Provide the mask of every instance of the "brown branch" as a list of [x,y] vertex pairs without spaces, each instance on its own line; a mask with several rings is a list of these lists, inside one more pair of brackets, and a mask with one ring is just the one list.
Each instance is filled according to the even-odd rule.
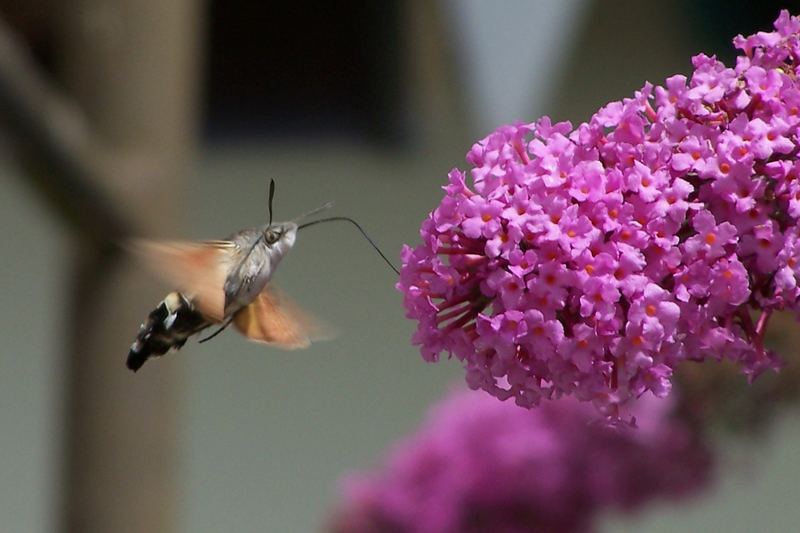
[[97,156],[102,153],[94,139],[87,122],[78,107],[57,90],[12,30],[0,18],[0,126],[4,127],[13,141],[30,160],[32,170],[24,175],[55,211],[61,215],[78,231],[104,247],[132,234],[135,224],[116,208],[111,196],[102,186],[109,170],[104,168]]

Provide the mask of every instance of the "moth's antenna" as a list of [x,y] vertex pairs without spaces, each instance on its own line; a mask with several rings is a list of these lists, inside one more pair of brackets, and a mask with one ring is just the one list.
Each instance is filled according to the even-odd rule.
[[273,200],[275,192],[275,183],[274,179],[270,179],[269,196],[268,202],[269,214],[269,226],[273,225],[272,224],[273,218]]
[[320,212],[325,211],[333,207],[334,203],[333,201],[330,201],[316,208],[302,214],[294,219],[293,222],[298,223],[303,220]]
[[316,220],[305,223],[298,226],[298,230],[325,222],[341,221],[345,221],[353,224],[393,271],[399,275],[399,271],[384,254],[380,249],[367,234],[363,228],[354,220],[348,217],[339,216],[330,217]]

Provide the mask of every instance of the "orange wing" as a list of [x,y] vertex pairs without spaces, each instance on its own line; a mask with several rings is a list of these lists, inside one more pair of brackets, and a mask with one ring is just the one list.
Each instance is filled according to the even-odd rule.
[[331,329],[320,321],[301,309],[290,299],[272,286],[267,286],[252,303],[238,311],[234,318],[233,324],[240,332],[253,341],[265,343],[289,350],[299,349],[308,347],[312,341],[327,339],[333,336]]
[[158,275],[177,286],[198,308],[207,318],[219,322],[224,320],[224,284],[235,247],[231,241],[188,242],[184,241],[153,241],[139,240],[131,243],[130,249],[138,256]]

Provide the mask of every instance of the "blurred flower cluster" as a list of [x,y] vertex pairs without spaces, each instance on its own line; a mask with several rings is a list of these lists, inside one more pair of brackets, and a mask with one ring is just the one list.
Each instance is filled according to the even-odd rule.
[[352,475],[343,482],[343,498],[332,528],[336,533],[440,533],[557,531],[572,532],[592,530],[598,514],[609,509],[630,510],[656,498],[684,496],[703,487],[710,478],[711,462],[707,448],[691,428],[671,416],[671,401],[648,396],[636,405],[637,428],[596,424],[596,412],[590,405],[569,399],[543,403],[538,410],[527,410],[508,402],[502,402],[482,392],[466,391],[456,393],[433,409],[420,432],[396,447],[378,472]]
[[784,314],[775,317],[777,327],[771,331],[767,342],[788,355],[788,368],[770,375],[743,389],[743,378],[732,362],[712,362],[683,366],[676,375],[678,388],[665,400],[648,394],[623,414],[635,417],[636,428],[620,424],[601,424],[593,407],[570,398],[544,402],[535,410],[524,409],[481,392],[456,392],[431,410],[427,422],[416,434],[396,444],[375,471],[348,475],[340,484],[340,501],[330,528],[333,533],[437,533],[489,531],[503,533],[538,531],[595,531],[600,516],[610,511],[632,512],[658,500],[697,496],[711,486],[719,456],[711,435],[757,437],[784,407],[795,404],[800,397],[800,361],[797,348],[797,331],[792,318]]
[[800,85],[796,79],[800,56],[800,20],[782,11],[773,31],[733,40],[740,53],[733,69],[706,55],[694,56],[692,75],[669,77],[662,86],[645,85],[634,97],[606,105],[578,128],[544,118],[534,123],[503,126],[473,146],[466,157],[472,169],[451,171],[442,202],[421,225],[422,244],[404,248],[400,283],[408,316],[419,321],[414,338],[426,360],[435,361],[443,351],[453,354],[465,364],[468,385],[524,406],[537,405],[542,399],[570,395],[594,403],[612,418],[618,416],[619,407],[649,391],[660,397],[669,394],[674,370],[683,360],[732,360],[752,378],[781,363],[763,344],[768,320],[775,310],[799,311],[797,278],[800,273],[800,167],[797,132],[800,121]]

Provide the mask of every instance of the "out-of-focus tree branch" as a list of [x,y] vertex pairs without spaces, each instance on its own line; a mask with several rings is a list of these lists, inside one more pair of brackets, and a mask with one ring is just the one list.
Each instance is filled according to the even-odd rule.
[[[108,262],[109,255],[92,246],[76,246],[67,348],[70,363],[65,376],[66,387],[62,516],[64,533],[137,533],[142,531],[168,533],[177,529],[180,500],[180,418],[177,400],[180,396],[179,366],[168,359],[150,373],[133,375],[124,366],[126,352],[138,325],[159,296],[128,262]],[[196,143],[200,55],[203,3],[198,0],[72,0],[58,3],[59,16],[55,20],[59,81],[80,107],[92,131],[78,151],[97,149],[99,153],[88,157],[90,164],[101,163],[89,177],[114,201],[114,207],[138,223],[136,230],[148,234],[177,234],[187,171]]]
[[62,504],[61,531],[72,533],[175,531],[179,498],[178,454],[177,369],[167,361],[154,374],[134,376],[124,367],[125,351],[138,323],[153,304],[153,296],[130,265],[116,260],[116,242],[133,234],[173,230],[182,209],[178,192],[196,141],[197,80],[203,8],[199,0],[115,0],[111,2],[76,0],[58,4],[59,16],[54,18],[59,40],[59,86],[48,78],[13,31],[0,19],[0,123],[23,156],[27,171],[24,176],[82,238],[72,249],[75,257],[64,354],[68,362],[64,375]]
[[102,153],[85,118],[77,106],[56,89],[31,56],[27,49],[10,27],[0,18],[0,119],[13,140],[30,160],[31,171],[25,175],[55,210],[83,235],[93,239],[98,244],[106,244],[133,233],[135,225],[112,201],[110,192],[104,189],[105,174],[115,171],[99,157]]

